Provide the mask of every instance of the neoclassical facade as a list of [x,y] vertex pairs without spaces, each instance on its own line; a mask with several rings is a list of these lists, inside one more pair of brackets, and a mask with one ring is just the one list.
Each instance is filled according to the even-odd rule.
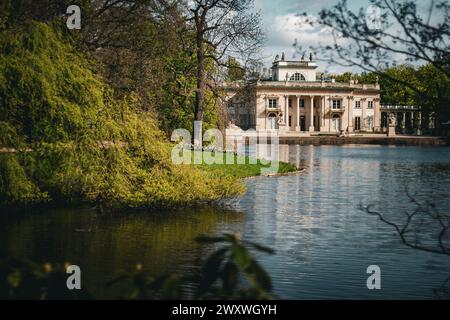
[[228,117],[231,124],[238,126],[242,129],[275,130],[281,135],[292,135],[330,133],[381,132],[380,91],[379,84],[362,84],[352,81],[348,83],[339,83],[332,80],[317,79],[316,74],[317,64],[312,59],[296,61],[287,61],[276,57],[271,69],[272,75],[270,80],[260,80],[249,83],[238,82],[225,85]]

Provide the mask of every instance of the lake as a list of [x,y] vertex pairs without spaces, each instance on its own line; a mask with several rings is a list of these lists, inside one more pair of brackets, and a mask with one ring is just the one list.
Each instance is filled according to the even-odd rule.
[[[359,299],[403,299],[436,298],[434,292],[450,275],[450,257],[411,249],[402,244],[392,227],[359,209],[359,205],[371,205],[390,219],[399,223],[405,219],[405,212],[413,212],[416,206],[408,197],[408,193],[421,203],[432,202],[441,213],[448,213],[450,208],[450,147],[401,147],[349,145],[345,146],[281,146],[280,152],[285,159],[305,167],[306,171],[297,175],[274,177],[259,177],[246,180],[248,190],[245,196],[227,204],[230,210],[206,209],[153,214],[98,215],[94,209],[55,209],[24,213],[7,220],[3,218],[0,228],[0,255],[8,253],[38,261],[68,261],[81,267],[83,276],[83,285],[100,298],[116,298],[120,288],[105,288],[104,283],[139,263],[155,275],[174,270],[189,273],[197,269],[209,250],[193,242],[193,238],[200,234],[220,234],[226,232],[239,232],[243,239],[255,241],[275,249],[276,255],[258,255],[259,260],[273,278],[275,296],[287,299]],[[381,290],[368,290],[366,268],[375,264],[381,268]],[[433,244],[435,228],[425,219],[421,226],[421,235],[427,243]]]

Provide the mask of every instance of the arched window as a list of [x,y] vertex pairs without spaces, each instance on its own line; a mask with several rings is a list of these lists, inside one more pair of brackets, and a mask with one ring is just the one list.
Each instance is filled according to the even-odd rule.
[[304,76],[300,73],[296,73],[294,74],[290,77],[290,81],[304,81],[306,80]]
[[274,113],[270,113],[268,114],[267,123],[267,129],[275,130],[278,129],[278,118],[276,114]]

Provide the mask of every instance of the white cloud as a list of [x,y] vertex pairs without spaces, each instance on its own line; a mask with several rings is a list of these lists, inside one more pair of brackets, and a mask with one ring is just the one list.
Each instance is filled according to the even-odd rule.
[[281,52],[285,52],[288,58],[299,58],[297,53],[295,57],[295,50],[293,46],[295,42],[304,49],[306,50],[311,46],[315,46],[332,44],[333,40],[330,28],[316,24],[310,25],[308,21],[314,22],[318,20],[314,15],[305,16],[301,16],[294,13],[289,13],[282,15],[278,15],[273,18],[273,25],[268,30],[268,45],[265,50],[265,56],[269,56],[268,61]]

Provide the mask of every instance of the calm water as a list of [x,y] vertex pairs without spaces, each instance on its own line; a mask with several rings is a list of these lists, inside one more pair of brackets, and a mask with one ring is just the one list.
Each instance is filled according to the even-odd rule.
[[[202,210],[156,215],[139,214],[101,217],[92,210],[55,210],[28,214],[0,226],[0,254],[8,251],[15,255],[42,261],[69,261],[82,267],[84,286],[101,298],[117,297],[117,290],[103,288],[105,283],[119,273],[129,269],[139,262],[148,270],[155,274],[176,270],[188,272],[197,267],[206,254],[205,249],[191,241],[198,234],[217,234],[225,232],[240,232],[243,238],[256,241],[276,249],[276,255],[258,257],[273,278],[277,297],[290,299],[367,298],[371,299],[386,298],[434,298],[433,289],[439,287],[450,274],[450,256],[442,256],[418,251],[405,247],[390,227],[357,209],[359,204],[372,205],[396,221],[404,217],[404,211],[410,212],[416,208],[407,198],[405,187],[420,201],[432,201],[441,212],[448,212],[450,208],[450,148],[438,148],[363,146],[282,146],[280,153],[294,163],[300,163],[307,168],[303,175],[248,179],[248,194],[231,204],[235,211]],[[381,290],[367,290],[366,285],[366,267],[374,264],[381,267]],[[433,228],[425,223],[425,235]]]

